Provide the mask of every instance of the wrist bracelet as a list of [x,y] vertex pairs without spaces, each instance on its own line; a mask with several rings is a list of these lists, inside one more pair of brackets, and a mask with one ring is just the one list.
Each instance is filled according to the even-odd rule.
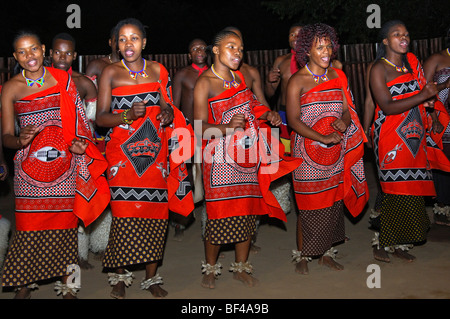
[[121,115],[122,121],[125,124],[132,124],[133,122],[133,120],[129,120],[127,117],[127,114],[130,109],[125,110],[124,113],[123,111]]

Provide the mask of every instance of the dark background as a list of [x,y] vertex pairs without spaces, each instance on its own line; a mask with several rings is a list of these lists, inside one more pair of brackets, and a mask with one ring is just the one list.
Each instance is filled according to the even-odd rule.
[[[0,3],[0,33],[1,39],[0,56],[12,56],[12,41],[15,33],[22,29],[32,29],[40,35],[42,42],[50,49],[52,36],[60,32],[69,32],[77,39],[77,50],[80,55],[109,54],[108,40],[110,30],[119,20],[129,17],[136,17],[148,26],[147,37],[148,44],[144,53],[186,53],[189,41],[198,37],[210,43],[212,38],[220,29],[232,25],[242,30],[246,50],[283,49],[288,47],[288,32],[291,24],[298,21],[303,23],[322,22],[332,25],[337,29],[341,44],[377,42],[378,29],[369,29],[366,25],[366,19],[371,14],[366,12],[367,6],[372,3],[378,4],[381,8],[382,23],[393,18],[399,18],[405,22],[411,34],[412,39],[419,39],[445,36],[450,25],[448,0],[413,0],[403,1],[373,0],[366,1],[354,0],[289,0],[267,1],[245,0],[211,1],[151,0],[133,1],[129,0],[89,1],[34,1],[8,0]],[[70,3],[78,4],[81,9],[81,29],[69,29],[65,23],[70,14],[65,11]]]

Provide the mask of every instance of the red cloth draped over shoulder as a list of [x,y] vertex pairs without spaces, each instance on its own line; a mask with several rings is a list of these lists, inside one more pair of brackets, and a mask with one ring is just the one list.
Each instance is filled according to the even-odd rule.
[[[444,129],[439,133],[434,132],[432,129],[432,119],[430,113],[427,113],[426,133],[433,141],[427,140],[427,158],[432,169],[438,169],[444,171],[450,171],[450,162],[443,152],[442,137],[444,134],[450,120],[450,117],[443,103],[439,99],[437,95],[434,105],[434,111],[438,118],[439,122],[443,125]],[[407,57],[408,61],[411,66],[413,73],[417,78],[421,89],[426,85],[426,81],[422,67],[419,61],[415,55],[408,52]]]
[[[103,175],[107,168],[107,162],[94,143],[92,139],[92,134],[88,126],[80,113],[84,111],[81,102],[75,103],[73,97],[76,96],[79,100],[74,83],[69,84],[69,76],[67,72],[52,68],[47,68],[58,83],[57,85],[60,92],[60,111],[65,141],[71,146],[73,139],[83,139],[89,144],[83,157],[89,170],[89,178],[81,177],[80,172],[77,178],[77,188],[73,211],[76,216],[82,220],[85,226],[91,224],[104,210],[107,206],[110,200],[110,194],[108,185],[106,179]],[[76,90],[70,94],[68,90]]]
[[[215,124],[227,124],[234,113],[243,113],[247,115],[248,128],[244,131],[235,131],[231,135],[207,141],[203,140],[203,161],[205,196],[208,218],[215,219],[243,215],[266,215],[286,221],[286,216],[275,197],[269,189],[271,182],[291,172],[300,165],[302,160],[284,156],[284,146],[279,141],[278,137],[273,136],[270,126],[258,119],[271,109],[261,104],[246,86],[241,72],[235,71],[241,80],[240,86],[226,90],[214,98],[209,99],[208,122]],[[258,141],[249,146],[246,155],[256,160],[249,163],[239,161],[240,158],[234,158],[230,148],[246,138],[252,141]],[[216,155],[221,162],[212,162]],[[223,165],[215,169],[214,165]]]
[[[109,184],[113,194],[111,205],[113,216],[118,217],[132,217],[162,219],[167,219],[170,211],[186,216],[190,214],[194,208],[192,191],[187,176],[187,170],[185,162],[192,157],[195,145],[193,129],[179,109],[174,106],[171,99],[172,93],[167,71],[161,64],[159,81],[119,87],[113,89],[112,94],[115,100],[120,100],[126,98],[128,102],[140,100],[138,96],[142,97],[152,95],[152,100],[147,102],[145,116],[137,119],[127,126],[121,125],[114,128],[106,147],[106,157],[109,163]],[[167,103],[171,105],[174,113],[174,120],[169,126],[161,127],[157,116],[162,112],[159,103],[155,101],[157,93]],[[155,146],[148,149],[148,154],[141,154],[138,145],[147,143]],[[127,108],[113,109],[114,114],[122,112]],[[132,154],[126,152],[131,146],[136,152]],[[116,191],[125,195],[115,196]],[[134,157],[137,161],[133,165]]]
[[300,97],[303,105],[302,114],[302,119],[308,125],[322,134],[329,134],[334,130],[331,126],[331,122],[335,120],[338,113],[342,111],[336,102],[345,96],[351,118],[351,123],[344,134],[344,141],[337,145],[325,148],[318,146],[316,142],[302,137],[293,132],[291,140],[293,145],[294,153],[305,158],[304,163],[294,174],[294,187],[297,204],[301,210],[316,210],[331,207],[337,200],[343,200],[346,207],[355,218],[361,213],[369,198],[369,193],[364,171],[363,157],[366,138],[356,112],[346,77],[341,70],[332,68],[337,72],[338,77],[320,84],[304,94]]

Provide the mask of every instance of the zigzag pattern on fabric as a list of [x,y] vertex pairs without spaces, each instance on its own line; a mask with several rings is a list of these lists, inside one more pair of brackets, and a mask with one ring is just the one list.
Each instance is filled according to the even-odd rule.
[[420,91],[420,87],[418,82],[414,79],[413,81],[402,83],[395,84],[390,87],[389,90],[393,98],[394,97],[403,94],[409,93],[417,91]]
[[423,180],[432,180],[432,175],[429,170],[421,169],[402,169],[394,170],[380,170],[379,175],[380,179],[385,182],[394,181],[398,182],[399,181]]
[[168,202],[168,193],[166,189],[151,189],[147,188],[143,189],[136,188],[116,187],[110,187],[112,200],[138,201],[161,202],[159,203]]
[[[115,97],[113,98],[111,105],[112,109],[124,109],[131,108],[133,104],[133,103],[137,102],[146,101],[152,102],[148,104],[151,105],[159,105],[160,98],[160,94],[157,92],[153,92],[145,95],[145,96],[138,95],[119,97],[121,98]],[[129,98],[132,97],[131,99]]]

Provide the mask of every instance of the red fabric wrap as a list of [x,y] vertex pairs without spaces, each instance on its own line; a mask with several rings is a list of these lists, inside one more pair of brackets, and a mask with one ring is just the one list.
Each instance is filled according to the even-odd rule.
[[[59,110],[61,121],[57,118],[48,120],[40,125],[39,132],[28,147],[16,153],[16,171],[18,175],[29,183],[16,191],[16,230],[25,230],[64,229],[77,227],[79,217],[87,227],[101,214],[108,204],[110,197],[109,190],[106,180],[102,175],[106,169],[107,163],[93,143],[89,126],[79,97],[75,86],[68,73],[64,71],[52,68],[46,68],[58,82],[56,86],[29,96],[23,99],[30,101],[30,111],[37,111],[37,122],[42,117],[48,106],[53,107],[52,101],[59,93]],[[50,146],[63,155],[47,163],[37,160],[35,154]],[[68,149],[74,138],[87,140],[88,146],[84,155],[73,155]],[[40,195],[39,188],[45,189],[50,186],[55,193],[46,196]],[[50,103],[47,105],[45,100],[39,97],[50,97]],[[75,187],[71,190],[71,179],[75,179]],[[63,171],[51,171],[51,165]]]
[[[270,127],[258,119],[270,109],[257,101],[253,94],[242,81],[239,87],[229,89],[209,100],[209,115],[208,122],[216,124],[227,124],[235,113],[244,113],[247,118],[246,131],[237,130],[227,136],[204,141],[203,154],[203,176],[207,214],[209,219],[216,219],[244,215],[266,215],[286,221],[286,216],[275,197],[269,189],[271,182],[291,172],[300,164],[301,160],[283,156],[284,148],[277,138],[272,137]],[[242,73],[236,71],[239,77],[243,79]]]
[[[385,115],[377,104],[376,107],[374,124],[372,125],[371,136],[374,141],[375,151],[379,168],[380,182],[383,192],[392,194],[426,196],[436,196],[431,169],[439,169],[445,171],[450,171],[450,162],[442,151],[442,134],[431,133],[431,118],[422,103],[400,114],[392,115]],[[393,100],[403,99],[418,94],[426,83],[422,67],[414,54],[408,52],[407,57],[413,72],[401,75],[387,84]],[[438,100],[435,104],[435,111],[441,123],[446,127],[449,121],[449,114]]]
[[364,171],[363,158],[365,136],[353,103],[346,76],[340,69],[333,69],[339,74],[338,78],[327,81],[315,87],[301,96],[302,113],[301,120],[307,125],[318,132],[325,135],[335,131],[330,124],[342,116],[343,98],[345,94],[351,118],[351,123],[343,135],[344,139],[341,143],[333,146],[325,146],[317,142],[301,136],[293,132],[291,138],[294,156],[303,158],[302,164],[293,173],[293,181],[295,196],[299,210],[315,210],[330,207],[337,201],[342,200],[354,218],[359,215],[368,201],[369,193]]
[[[111,208],[114,217],[139,217],[144,218],[167,219],[169,210],[187,216],[194,208],[192,193],[187,177],[186,161],[191,158],[194,151],[194,136],[193,129],[184,116],[171,102],[171,88],[168,81],[168,74],[165,68],[161,66],[160,79],[161,83],[157,82],[114,88],[112,94],[117,103],[112,105],[114,113],[120,113],[132,106],[132,101],[141,101],[151,96],[148,101],[145,116],[136,120],[130,125],[121,125],[114,128],[106,147],[106,155],[109,165],[108,179],[112,195]],[[167,103],[171,104],[174,112],[174,119],[172,124],[164,128],[160,126],[160,121],[156,118],[161,112],[159,102],[154,102],[157,96],[164,98]]]

